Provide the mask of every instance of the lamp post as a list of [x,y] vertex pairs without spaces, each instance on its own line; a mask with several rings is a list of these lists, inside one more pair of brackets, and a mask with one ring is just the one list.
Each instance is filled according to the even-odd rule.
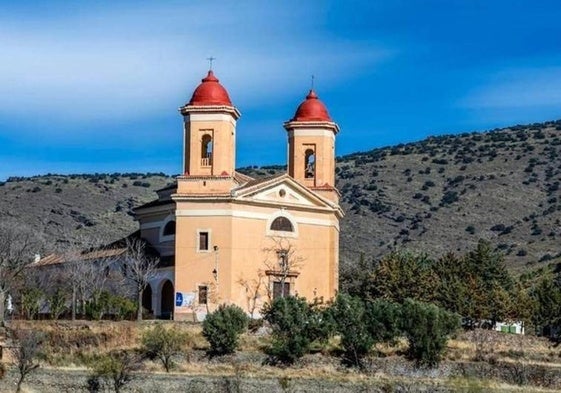
[[218,246],[215,245],[213,248],[215,253],[215,266],[212,272],[212,273],[217,285],[218,285],[218,265],[219,259],[218,261],[219,255],[219,250]]

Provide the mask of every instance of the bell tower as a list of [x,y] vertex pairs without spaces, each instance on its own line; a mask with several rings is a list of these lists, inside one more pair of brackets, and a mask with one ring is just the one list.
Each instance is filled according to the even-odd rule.
[[179,192],[197,192],[205,193],[225,190],[230,185],[218,180],[233,179],[235,168],[235,156],[236,122],[240,116],[240,112],[233,105],[226,90],[215,76],[212,70],[209,70],[207,75],[195,90],[189,102],[180,109],[184,122],[184,130],[183,179],[190,180],[189,184],[181,181]]
[[319,99],[314,90],[310,90],[304,101],[299,105],[293,118],[283,124],[288,134],[288,174],[303,185],[338,204],[339,194],[335,186],[335,137],[339,130],[338,125],[331,119],[325,106]]

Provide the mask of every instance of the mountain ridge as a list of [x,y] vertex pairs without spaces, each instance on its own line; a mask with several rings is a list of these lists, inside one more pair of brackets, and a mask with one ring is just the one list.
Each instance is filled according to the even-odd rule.
[[[434,136],[419,141],[379,148],[338,157],[336,169],[337,186],[341,192],[341,204],[347,214],[341,223],[341,263],[343,267],[356,262],[363,256],[377,258],[395,249],[405,249],[437,256],[450,251],[459,253],[473,248],[480,238],[490,241],[497,250],[504,253],[507,265],[514,270],[525,270],[561,260],[561,120],[479,132]],[[132,217],[132,208],[156,198],[155,190],[169,185],[175,178],[161,173],[49,175],[30,177],[12,177],[0,184],[0,219],[10,218],[22,221],[38,231],[44,230],[47,241],[52,244],[64,244],[63,238],[80,234],[103,235],[109,240],[126,235],[138,228]],[[258,178],[286,171],[282,164],[268,166],[239,168],[244,173]]]

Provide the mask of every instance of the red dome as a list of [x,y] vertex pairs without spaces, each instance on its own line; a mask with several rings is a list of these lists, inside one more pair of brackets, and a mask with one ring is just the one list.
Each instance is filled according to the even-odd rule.
[[203,79],[201,84],[196,88],[188,105],[225,105],[232,106],[232,104],[226,89],[220,84],[218,79],[214,75],[212,70],[209,70],[208,75]]
[[293,121],[332,121],[329,115],[326,106],[318,98],[317,94],[311,89],[306,98],[299,106],[292,120]]

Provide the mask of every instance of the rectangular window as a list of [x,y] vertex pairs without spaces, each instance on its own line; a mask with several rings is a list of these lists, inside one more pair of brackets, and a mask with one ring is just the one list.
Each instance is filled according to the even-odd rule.
[[279,282],[273,282],[273,300],[282,297],[286,297],[290,295],[290,283],[286,282],[283,283]]
[[201,251],[208,251],[209,249],[209,232],[199,232],[199,237],[198,250]]
[[199,304],[207,304],[208,300],[208,286],[204,285],[206,286],[199,286],[198,289],[198,300]]

